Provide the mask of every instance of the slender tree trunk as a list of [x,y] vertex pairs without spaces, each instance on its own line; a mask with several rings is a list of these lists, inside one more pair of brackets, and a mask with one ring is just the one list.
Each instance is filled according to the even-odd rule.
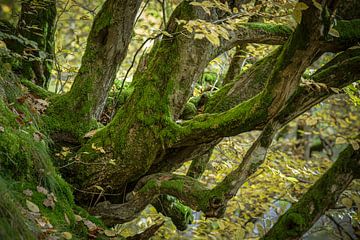
[[342,151],[338,158],[331,168],[302,196],[300,200],[296,203],[283,215],[280,218],[272,228],[262,239],[266,240],[275,239],[290,239],[288,240],[300,239],[303,234],[307,232],[320,217],[329,209],[334,207],[340,195],[348,186],[352,181],[352,180],[360,177],[360,150],[355,151],[350,144],[346,149]]

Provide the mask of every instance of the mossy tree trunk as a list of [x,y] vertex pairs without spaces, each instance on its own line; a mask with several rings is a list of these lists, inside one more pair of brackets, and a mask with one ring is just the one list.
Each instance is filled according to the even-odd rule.
[[[50,106],[42,117],[43,125],[55,142],[66,141],[57,134],[71,135],[80,147],[78,151],[65,160],[56,162],[62,165],[61,171],[64,177],[75,189],[74,193],[77,203],[88,206],[95,194],[101,201],[103,196],[110,201],[94,206],[93,211],[109,223],[129,221],[160,195],[171,195],[190,207],[205,212],[207,216],[221,217],[228,201],[247,178],[254,172],[264,159],[273,136],[278,128],[332,94],[326,90],[315,92],[299,85],[300,79],[307,67],[325,51],[340,52],[360,40],[359,20],[338,21],[340,39],[331,38],[328,34],[330,18],[335,10],[336,1],[327,1],[320,10],[309,0],[304,1],[309,8],[302,12],[302,21],[293,32],[287,26],[253,23],[244,23],[229,32],[229,39],[221,39],[221,46],[216,46],[204,39],[198,39],[178,33],[184,31],[184,27],[175,19],[186,20],[199,19],[215,23],[227,14],[212,8],[210,16],[201,8],[184,1],[179,4],[169,20],[166,30],[170,35],[162,36],[155,44],[150,52],[144,56],[134,75],[130,95],[107,126],[103,127],[89,140],[81,138],[87,131],[97,127],[96,119],[100,116],[120,63],[124,59],[131,36],[136,15],[141,1],[107,0],[95,18],[89,37],[81,67],[70,92],[63,95],[50,97]],[[247,71],[235,76],[233,80],[207,99],[204,112],[186,121],[178,121],[192,93],[194,85],[209,62],[218,55],[238,45],[247,43],[260,43],[280,45],[273,53],[256,63]],[[209,189],[192,177],[175,175],[170,172],[185,162],[209,152],[223,137],[232,136],[251,130],[264,130],[249,151],[242,164],[215,188]],[[360,55],[358,49],[353,48],[341,53],[311,76],[315,82],[325,83],[330,87],[342,87],[360,79]],[[228,1],[240,5],[243,1]],[[352,29],[347,31],[349,25]]]
[[42,1],[34,0],[24,0],[21,4],[21,12],[17,28],[18,33],[24,37],[38,44],[36,48],[26,53],[33,56],[31,60],[24,63],[24,70],[28,73],[27,78],[32,78],[31,73],[34,73],[34,79],[36,84],[47,89],[49,84],[54,58],[55,51],[54,48],[55,43],[54,40],[55,29],[56,11],[56,0],[46,0]]

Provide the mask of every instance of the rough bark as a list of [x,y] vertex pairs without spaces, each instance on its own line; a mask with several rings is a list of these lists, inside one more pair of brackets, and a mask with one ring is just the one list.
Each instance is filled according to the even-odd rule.
[[[24,64],[31,68],[35,76],[35,83],[47,89],[50,79],[54,56],[54,38],[55,30],[56,8],[56,0],[50,0],[38,1],[34,0],[24,0],[21,5],[21,12],[17,28],[18,33],[27,39],[36,42],[38,47],[27,51],[26,54],[32,55],[34,59],[31,61]],[[26,76],[31,79],[31,76]]]
[[87,45],[82,60],[82,64],[71,88],[70,92],[59,98],[53,100],[54,112],[59,110],[72,112],[71,114],[61,121],[83,124],[99,118],[104,107],[108,94],[116,76],[119,67],[126,55],[131,38],[136,15],[142,1],[140,0],[133,1],[127,0],[107,0],[95,18],[87,41]]

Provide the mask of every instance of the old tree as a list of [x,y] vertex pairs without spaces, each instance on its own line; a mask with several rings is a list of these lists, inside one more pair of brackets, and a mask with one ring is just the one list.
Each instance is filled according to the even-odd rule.
[[[123,96],[118,102],[115,114],[105,126],[99,123],[120,65],[126,56],[142,0],[106,0],[94,19],[80,67],[70,91],[64,94],[55,94],[47,91],[54,61],[54,37],[57,13],[55,0],[24,0],[21,4],[21,13],[17,24],[11,24],[5,20],[0,22],[0,73],[0,187],[0,235],[2,239],[29,239],[38,237],[42,234],[38,227],[45,225],[36,213],[49,217],[57,215],[57,221],[51,223],[77,228],[75,214],[82,210],[77,206],[82,206],[108,226],[133,220],[148,204],[160,205],[157,209],[172,219],[179,229],[184,229],[190,220],[188,207],[204,213],[208,217],[222,218],[229,201],[246,181],[263,163],[275,133],[287,123],[336,92],[328,89],[340,89],[360,79],[360,28],[359,1],[315,0],[302,0],[295,5],[294,14],[298,23],[294,28],[262,21],[259,17],[250,17],[249,21],[237,21],[243,5],[251,1],[181,1],[168,20],[164,31],[153,39],[154,43],[150,51],[142,55],[130,85],[116,93]],[[276,223],[262,239],[299,239],[326,210],[334,206],[339,196],[353,180],[360,177],[360,152],[353,144],[343,150],[334,164]],[[248,43],[278,45],[276,49],[254,64],[246,71],[238,72],[239,65],[235,57],[222,87],[212,94],[192,97],[194,86],[211,60],[225,52]],[[246,153],[240,165],[212,189],[197,180],[203,172],[212,149],[224,138],[253,130],[261,130],[261,134]],[[303,74],[323,54],[331,52],[336,56],[312,73]],[[172,172],[188,161],[193,161],[187,175],[177,175]],[[300,83],[304,77],[323,87],[315,91]],[[44,192],[35,187],[43,186],[54,194],[47,193],[47,205],[43,204]],[[71,146],[73,151],[56,154],[63,146]]]

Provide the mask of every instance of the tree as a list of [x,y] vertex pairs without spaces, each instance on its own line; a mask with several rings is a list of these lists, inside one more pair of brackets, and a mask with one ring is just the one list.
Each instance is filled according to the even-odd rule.
[[[359,18],[357,10],[358,1],[298,1],[294,10],[298,24],[294,30],[284,25],[268,23],[233,21],[233,8],[239,8],[250,1],[182,1],[173,12],[162,34],[157,36],[150,52],[142,56],[124,101],[106,126],[99,125],[98,121],[102,114],[119,66],[126,55],[137,13],[142,1],[106,0],[94,20],[87,42],[80,69],[69,92],[61,95],[56,95],[46,91],[52,66],[55,22],[55,0],[38,1],[23,1],[20,19],[16,27],[5,21],[1,22],[0,37],[8,48],[2,49],[1,84],[0,146],[4,181],[34,179],[38,175],[52,189],[69,189],[56,173],[49,159],[56,161],[62,176],[72,187],[77,205],[91,206],[91,212],[102,217],[102,221],[107,224],[126,222],[134,218],[149,204],[159,198],[164,204],[174,201],[204,212],[209,217],[222,217],[227,203],[262,163],[276,132],[288,122],[333,94],[330,89],[342,88],[358,80],[360,75],[360,52],[357,46],[360,38]],[[264,239],[296,239],[302,236],[321,215],[336,202],[339,195],[360,172],[359,150],[349,146],[341,155],[334,165],[279,221]],[[191,98],[193,87],[210,61],[224,52],[247,43],[281,45],[245,72],[233,71],[228,83],[211,95],[205,94],[199,98]],[[248,151],[241,164],[214,188],[209,189],[194,178],[201,175],[212,149],[223,137],[232,136],[252,130],[262,130],[261,134]],[[326,87],[315,93],[299,83],[307,68],[326,52],[337,53],[335,57],[307,78]],[[180,229],[189,221],[186,212],[158,208],[171,218]],[[187,177],[171,173],[185,162],[194,160]],[[75,147],[75,151],[60,158],[54,155],[58,146]],[[183,112],[193,109],[192,115],[183,120]],[[31,92],[25,94],[20,87],[20,82]],[[232,61],[234,69],[239,67],[238,61]],[[304,206],[311,209],[310,213],[303,211]],[[70,202],[73,194],[67,193]],[[92,204],[95,196],[97,205]],[[284,230],[289,230],[285,237]]]

